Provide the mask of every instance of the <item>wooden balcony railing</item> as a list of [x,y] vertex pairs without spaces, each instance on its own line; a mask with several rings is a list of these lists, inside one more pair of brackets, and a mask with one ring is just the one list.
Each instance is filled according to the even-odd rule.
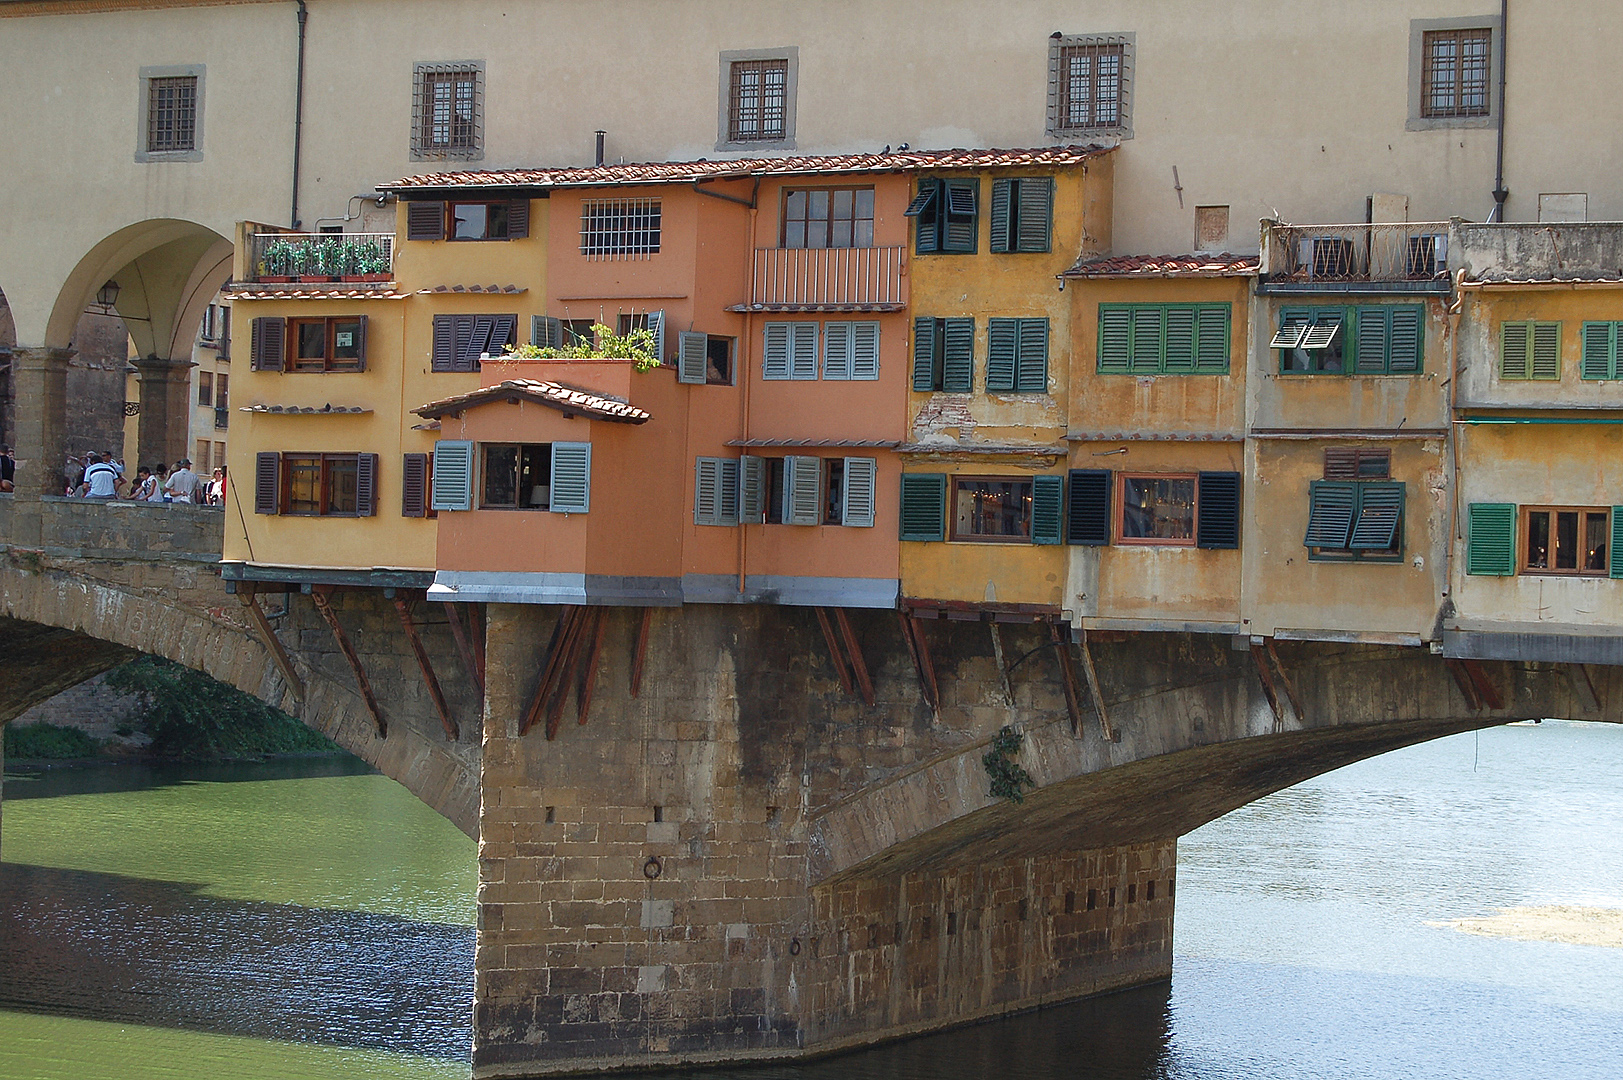
[[755,250],[750,310],[901,310],[907,303],[905,250],[903,246],[854,248],[768,248]]

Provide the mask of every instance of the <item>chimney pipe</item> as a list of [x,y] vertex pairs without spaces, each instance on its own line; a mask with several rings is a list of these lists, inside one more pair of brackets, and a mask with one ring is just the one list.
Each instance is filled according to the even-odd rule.
[[596,138],[595,159],[595,165],[600,166],[604,164],[605,156],[605,141],[606,131],[600,129],[595,131]]

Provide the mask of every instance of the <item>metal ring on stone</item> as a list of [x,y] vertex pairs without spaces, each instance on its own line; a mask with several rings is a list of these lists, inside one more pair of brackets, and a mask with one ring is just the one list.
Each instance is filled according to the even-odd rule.
[[801,948],[801,944],[798,938],[793,938],[789,946],[789,951],[791,955],[799,955]]
[[642,871],[645,877],[651,880],[660,877],[663,868],[660,860],[656,857],[649,857],[642,866]]

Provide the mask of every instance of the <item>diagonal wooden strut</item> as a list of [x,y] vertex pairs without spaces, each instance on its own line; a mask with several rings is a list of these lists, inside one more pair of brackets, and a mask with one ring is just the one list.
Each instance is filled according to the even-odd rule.
[[237,592],[238,598],[244,604],[261,640],[284,679],[294,699],[303,699],[305,692],[302,681],[297,674],[288,655],[279,640],[259,604],[256,593],[250,590]]
[[554,626],[543,662],[542,676],[520,722],[519,736],[526,734],[542,716],[546,703],[550,698],[562,659],[562,654],[568,643],[571,629],[581,610],[577,605],[566,605]]
[[1265,639],[1265,649],[1276,670],[1281,683],[1294,710],[1299,724],[1305,726],[1307,721],[1303,705],[1292,680],[1276,651],[1273,638],[1269,637]]
[[606,608],[596,608],[595,613],[595,625],[584,671],[577,686],[577,725],[586,725],[590,705],[595,687],[596,677],[608,613]]
[[630,696],[634,698],[639,697],[653,613],[653,607],[642,608],[634,646],[630,678]]
[[1073,736],[1081,735],[1082,711],[1081,692],[1070,649],[1069,633],[1056,622],[1049,622],[1051,640],[1055,646],[1061,672],[1063,688]]
[[1284,717],[1279,698],[1269,666],[1267,654],[1263,646],[1253,639],[1249,647],[1260,681],[1274,718],[1274,731],[1281,731]]
[[546,738],[550,741],[556,737],[570,688],[569,676],[575,670],[585,639],[592,633],[593,627],[601,615],[602,608],[580,607],[562,654],[562,662],[556,670],[553,689],[546,710]]
[[868,670],[846,611],[842,608],[834,608],[833,617],[847,650],[846,657],[861,697],[865,704],[871,706],[875,703],[875,694]]
[[485,691],[482,666],[476,663],[468,631],[463,624],[460,605],[452,602],[444,602],[449,624],[460,655],[478,692],[481,702]]
[[1461,662],[1481,700],[1489,709],[1498,711],[1505,708],[1504,700],[1485,670],[1477,659],[1465,659]]
[[1452,658],[1444,660],[1447,669],[1451,674],[1467,705],[1473,712],[1478,711],[1482,708],[1482,702],[1475,686],[1466,670],[1462,661]]
[[1097,674],[1089,646],[1087,632],[1084,628],[1079,630],[1079,647],[1084,673],[1094,708],[1098,716],[1103,735],[1108,741],[1115,742],[1119,741],[1119,736],[1114,730],[1109,720]]
[[459,728],[451,715],[442,690],[411,613],[410,600],[396,596],[394,604],[409,642],[415,655],[427,689],[439,715],[447,738],[452,741],[459,739]]
[[920,682],[922,694],[933,715],[939,718],[940,712],[939,695],[932,662],[923,628],[909,612],[901,611],[899,617],[903,636]]
[[332,632],[341,652],[351,668],[364,701],[374,720],[379,737],[387,737],[387,726],[381,709],[359,659],[330,604],[331,585],[314,585],[310,594],[318,612],[327,623]]
[[853,683],[846,666],[843,654],[835,629],[826,609],[822,607],[814,607],[815,612],[829,651],[831,661],[837,672],[843,691],[848,695],[853,692]]

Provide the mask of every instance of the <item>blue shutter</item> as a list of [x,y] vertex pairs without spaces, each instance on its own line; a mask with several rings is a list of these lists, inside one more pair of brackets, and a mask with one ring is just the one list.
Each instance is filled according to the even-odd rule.
[[433,458],[432,508],[437,511],[471,510],[474,466],[474,442],[462,440],[438,440],[435,445]]
[[947,478],[946,474],[902,474],[901,479],[900,504],[900,539],[904,541],[932,542],[944,540],[946,536]]
[[818,340],[819,324],[812,322],[798,322],[790,324],[790,371],[789,378],[802,381],[816,381],[818,372]]
[[678,334],[677,380],[681,383],[701,385],[707,382],[708,357],[707,353],[708,337],[704,332],[684,331]]
[[1515,538],[1517,509],[1515,504],[1493,504],[1473,503],[1468,506],[1466,572],[1471,575],[1510,576],[1515,573]]
[[590,443],[558,442],[552,444],[551,485],[549,509],[554,512],[571,513],[585,513],[589,511],[591,448]]
[[829,322],[823,326],[823,363],[822,378],[826,380],[849,380],[853,377],[852,324],[843,322]]
[[1197,480],[1197,547],[1208,549],[1237,549],[1240,541],[1240,511],[1241,475],[1236,472],[1199,472]]
[[1069,544],[1087,546],[1107,546],[1111,538],[1111,515],[1112,473],[1108,470],[1072,470],[1068,475],[1069,490],[1066,540]]
[[879,360],[880,324],[876,322],[861,322],[851,324],[851,379],[871,381],[879,378]]
[[1018,350],[1015,389],[1021,392],[1046,393],[1048,388],[1048,368],[1049,322],[1047,318],[1026,318],[1018,321]]
[[694,525],[719,525],[720,493],[720,459],[699,456],[695,463],[695,482]]
[[561,319],[543,315],[531,315],[531,337],[530,344],[538,348],[561,348],[563,344],[563,327]]
[[951,318],[942,320],[942,390],[949,392],[968,393],[973,390],[973,360],[974,320],[970,318]]
[[1131,309],[1120,306],[1109,306],[1101,304],[1099,308],[1099,326],[1097,348],[1097,370],[1101,373],[1127,373],[1130,369],[1132,326]]
[[784,486],[785,492],[784,523],[792,525],[818,525],[822,523],[823,498],[822,483],[822,459],[817,457],[789,456],[784,459]]
[[987,391],[1014,391],[1016,384],[1016,366],[1019,344],[1019,319],[988,318],[986,386]]
[[790,324],[779,322],[764,323],[763,370],[763,380],[786,380],[790,378]]
[[256,459],[255,486],[255,513],[260,514],[274,515],[279,513],[281,501],[280,476],[280,452],[257,452]]
[[718,480],[717,489],[718,493],[717,524],[725,526],[736,526],[739,521],[740,499],[740,463],[738,459],[724,458],[718,460],[717,476]]
[[854,527],[870,527],[874,526],[876,494],[877,460],[872,458],[845,458],[843,465],[844,489],[842,504],[841,525]]
[[1039,545],[1059,545],[1063,538],[1063,494],[1065,478],[1058,475],[1039,475],[1033,477],[1033,488],[1030,533],[1032,543]]
[[764,522],[768,484],[765,458],[745,454],[739,461],[739,518],[742,523],[759,524]]

